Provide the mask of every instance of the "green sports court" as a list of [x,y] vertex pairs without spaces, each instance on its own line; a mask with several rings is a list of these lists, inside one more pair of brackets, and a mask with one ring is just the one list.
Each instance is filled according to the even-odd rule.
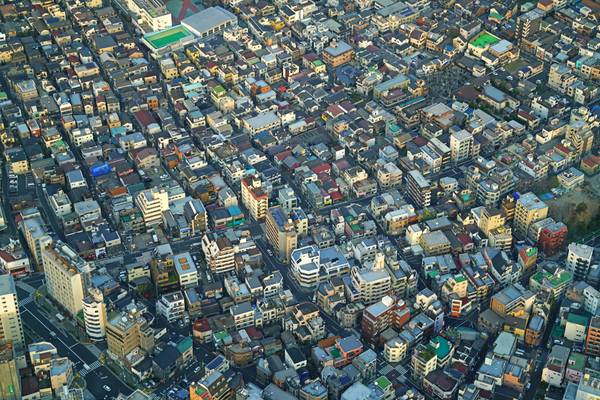
[[191,32],[184,27],[180,25],[157,32],[149,34],[144,36],[144,38],[150,45],[156,49],[159,49],[176,43],[182,39],[186,37],[193,36]]

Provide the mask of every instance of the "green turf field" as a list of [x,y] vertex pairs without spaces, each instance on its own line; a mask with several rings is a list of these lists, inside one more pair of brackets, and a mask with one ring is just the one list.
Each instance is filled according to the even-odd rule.
[[145,37],[146,41],[154,47],[158,49],[164,47],[168,46],[186,37],[192,35],[185,27],[181,26],[177,26],[155,33],[150,34]]
[[500,41],[500,39],[493,35],[486,32],[483,32],[474,39],[471,42],[472,45],[476,47],[482,48],[488,46],[488,45],[492,45]]

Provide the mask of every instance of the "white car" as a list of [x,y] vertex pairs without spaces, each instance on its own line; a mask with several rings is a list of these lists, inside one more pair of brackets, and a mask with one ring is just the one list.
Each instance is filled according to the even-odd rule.
[[111,390],[111,388],[107,385],[103,385],[103,389],[108,392],[112,391]]

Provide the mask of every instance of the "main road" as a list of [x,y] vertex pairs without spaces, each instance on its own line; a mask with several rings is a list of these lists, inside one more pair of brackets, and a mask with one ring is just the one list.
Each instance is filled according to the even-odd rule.
[[[126,396],[134,391],[121,381],[106,367],[100,364],[98,358],[87,348],[67,332],[58,328],[45,314],[39,310],[36,303],[23,288],[17,287],[17,295],[20,300],[21,320],[27,329],[44,340],[53,344],[57,349],[59,355],[67,357],[73,362],[75,371],[79,372],[86,382],[87,388],[96,399],[116,398],[120,392]],[[83,365],[87,365],[90,369],[86,369]],[[107,387],[111,390],[105,390],[103,386]]]

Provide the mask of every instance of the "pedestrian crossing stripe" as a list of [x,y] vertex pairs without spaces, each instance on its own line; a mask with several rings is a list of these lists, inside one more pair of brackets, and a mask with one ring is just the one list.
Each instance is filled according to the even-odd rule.
[[19,302],[19,306],[21,307],[25,306],[30,303],[33,302],[33,297],[30,296],[20,301]]

